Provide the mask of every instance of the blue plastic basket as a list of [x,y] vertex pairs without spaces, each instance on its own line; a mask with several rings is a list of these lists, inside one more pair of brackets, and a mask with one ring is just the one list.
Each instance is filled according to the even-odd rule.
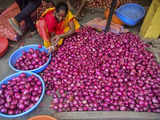
[[[18,58],[22,56],[22,52],[25,51],[25,52],[29,51],[30,48],[37,49],[39,49],[41,51],[46,51],[44,52],[48,53],[48,51],[43,45],[42,48],[38,48],[38,45],[34,44],[36,45],[28,45],[20,48],[13,53],[12,54],[9,59],[9,65],[11,69],[17,72],[22,71],[24,71],[24,70],[21,70],[15,68],[15,66],[14,66]],[[42,72],[48,65],[50,63],[51,59],[51,55],[50,53],[48,61],[44,64],[38,68],[31,70],[25,70],[25,71],[28,71],[38,73]]]
[[143,18],[145,14],[145,10],[141,5],[133,3],[129,3],[124,5],[123,5],[119,7],[116,11],[116,14],[118,18],[126,24],[130,26],[134,26],[135,25]]
[[0,112],[0,116],[8,118],[14,118],[26,115],[27,114],[34,110],[34,109],[38,107],[38,106],[42,100],[44,96],[45,92],[45,84],[43,80],[38,74],[31,72],[25,71],[27,72],[21,72],[15,73],[7,77],[0,82],[0,89],[2,85],[3,84],[7,84],[9,80],[10,80],[18,76],[22,73],[24,73],[28,76],[35,75],[38,79],[39,77],[40,82],[41,80],[42,86],[42,93],[39,100],[37,102],[34,106],[31,106],[33,107],[28,110],[22,113],[14,115],[9,115],[1,113]]

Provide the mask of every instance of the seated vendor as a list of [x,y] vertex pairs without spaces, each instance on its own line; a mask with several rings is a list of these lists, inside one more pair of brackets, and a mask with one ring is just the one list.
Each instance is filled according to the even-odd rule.
[[49,48],[52,52],[52,48],[54,49],[55,46],[59,46],[62,45],[63,41],[63,39],[67,37],[72,34],[80,28],[80,25],[77,20],[76,20],[71,12],[72,11],[69,11],[66,3],[60,2],[61,3],[57,4],[56,8],[50,8],[45,11],[41,16],[40,20],[38,20],[36,24],[37,30],[42,38],[44,42],[44,45],[47,49],[49,46]]

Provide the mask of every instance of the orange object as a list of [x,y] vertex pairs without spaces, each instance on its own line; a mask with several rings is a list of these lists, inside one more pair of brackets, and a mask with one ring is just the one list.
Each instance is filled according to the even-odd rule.
[[0,37],[0,57],[2,57],[6,52],[8,48],[8,39],[4,38],[5,37]]
[[[112,21],[113,23],[123,25],[124,23],[115,15],[112,16]],[[104,15],[105,13],[105,18],[108,19],[109,13],[110,11],[108,7],[107,10],[106,8]]]
[[29,120],[56,120],[56,119],[50,116],[46,115],[38,115],[40,116],[36,116],[28,119]]

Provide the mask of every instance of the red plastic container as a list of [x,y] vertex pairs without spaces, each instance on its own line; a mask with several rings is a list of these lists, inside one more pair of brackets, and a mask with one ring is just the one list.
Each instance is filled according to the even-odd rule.
[[0,57],[2,57],[6,52],[8,48],[8,39],[4,37],[0,37]]
[[29,119],[27,120],[56,120],[56,119],[50,116],[46,115],[38,115],[40,116],[36,116]]

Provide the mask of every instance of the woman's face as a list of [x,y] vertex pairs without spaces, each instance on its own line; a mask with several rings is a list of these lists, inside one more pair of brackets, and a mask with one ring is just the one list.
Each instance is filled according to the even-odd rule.
[[63,10],[59,10],[59,12],[56,12],[56,18],[59,22],[65,19],[66,15],[66,12]]

